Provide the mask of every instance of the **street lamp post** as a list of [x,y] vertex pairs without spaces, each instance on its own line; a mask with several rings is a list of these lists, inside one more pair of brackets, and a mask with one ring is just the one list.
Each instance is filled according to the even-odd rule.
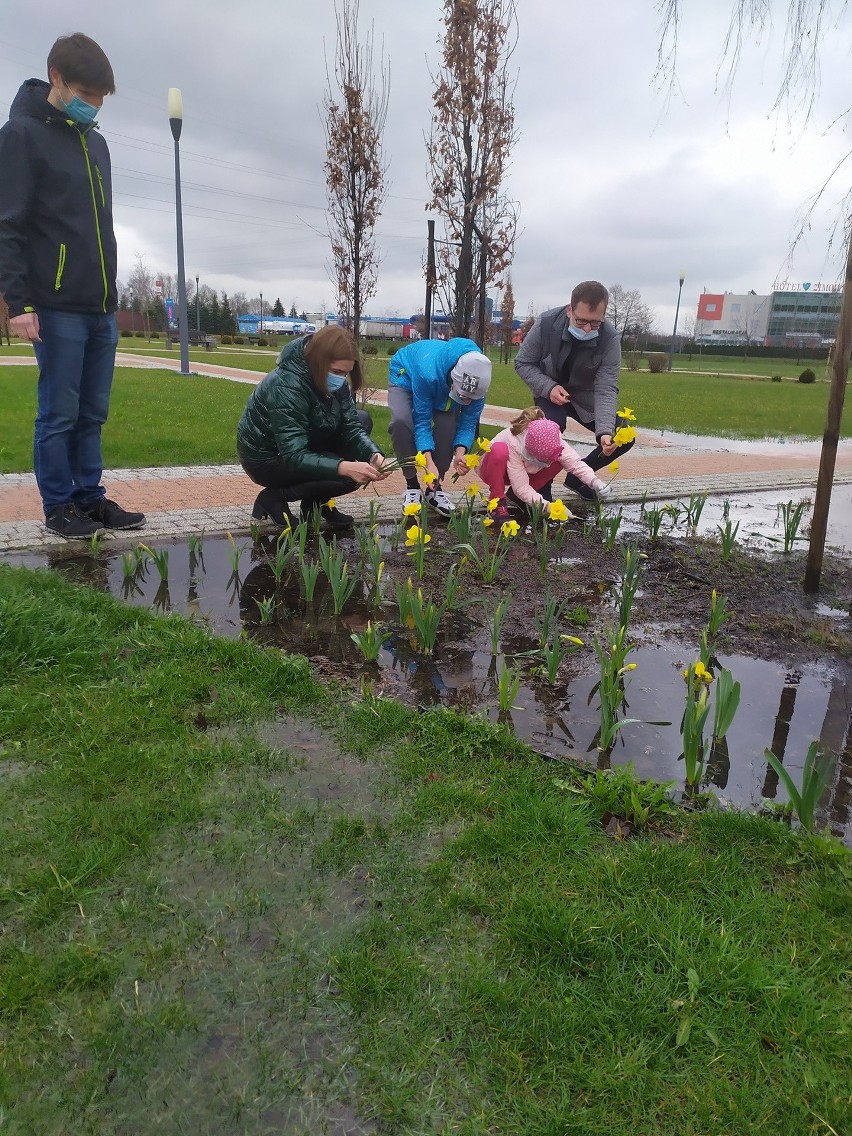
[[263,295],[261,290],[259,295],[260,299],[260,316],[259,329],[258,334],[262,336],[263,332]]
[[195,273],[196,289],[196,294],[195,298],[196,302],[196,331],[200,339],[201,324],[200,326],[200,308],[199,285],[199,273]]
[[177,88],[168,88],[168,112],[170,127],[174,141],[175,163],[175,186],[178,282],[178,312],[181,364],[179,373],[189,375],[189,354],[186,287],[185,280],[180,171],[179,141],[182,127],[183,112],[181,91]]
[[679,279],[679,288],[672,337],[669,353],[668,366],[668,371],[672,372],[674,350],[677,331],[680,303],[682,290],[685,278],[685,273],[681,272]]

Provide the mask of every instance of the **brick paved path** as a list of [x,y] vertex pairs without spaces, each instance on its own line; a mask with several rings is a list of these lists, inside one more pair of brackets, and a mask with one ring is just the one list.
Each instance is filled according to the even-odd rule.
[[[721,495],[797,487],[814,490],[819,462],[820,443],[781,444],[720,441],[715,448],[684,444],[657,432],[638,430],[635,449],[623,461],[613,483],[615,501],[668,500],[704,490]],[[149,520],[144,530],[131,535],[135,541],[143,531],[146,539],[203,530],[208,533],[247,530],[257,489],[238,466],[186,467],[104,471],[107,493],[129,509],[145,511]],[[0,475],[0,551],[66,543],[43,528],[41,504],[32,474]],[[344,510],[365,517],[371,498],[379,498],[387,515],[396,516],[404,486],[401,472],[368,489],[363,489],[345,499]],[[251,384],[263,377],[258,373],[193,361],[193,371]],[[834,486],[852,486],[852,444],[844,441],[839,449]],[[117,364],[179,369],[178,360],[118,354]],[[488,424],[505,425],[518,411],[490,406],[482,419]],[[567,436],[583,455],[589,434],[570,422]],[[3,358],[5,364],[33,364],[32,356]],[[375,402],[384,402],[384,391],[377,391]],[[450,490],[455,497],[463,495],[463,487]],[[564,498],[570,503],[574,496],[567,491]]]

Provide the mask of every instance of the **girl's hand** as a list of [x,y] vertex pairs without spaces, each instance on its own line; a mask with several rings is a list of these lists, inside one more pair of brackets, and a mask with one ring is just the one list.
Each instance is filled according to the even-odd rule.
[[470,470],[465,460],[465,451],[459,448],[455,453],[453,461],[453,471],[459,476],[464,476],[470,472]]

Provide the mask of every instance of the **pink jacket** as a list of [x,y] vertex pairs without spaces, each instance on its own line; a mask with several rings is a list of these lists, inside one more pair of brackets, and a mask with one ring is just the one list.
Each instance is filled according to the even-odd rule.
[[[522,431],[519,435],[512,434],[511,429],[507,428],[498,433],[492,440],[492,445],[496,442],[504,442],[508,448],[507,475],[511,488],[520,500],[526,504],[543,503],[545,499],[530,485],[529,476],[547,467],[544,463],[539,462],[526,455],[524,447],[527,430]],[[562,451],[554,465],[558,464],[564,471],[572,473],[584,484],[593,489],[599,488],[602,484],[592,469],[582,461],[570,445],[563,438]]]

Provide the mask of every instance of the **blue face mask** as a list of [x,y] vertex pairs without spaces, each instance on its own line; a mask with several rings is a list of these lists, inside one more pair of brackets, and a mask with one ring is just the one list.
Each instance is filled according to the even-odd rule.
[[[99,109],[86,102],[78,96],[72,94],[71,101],[66,103],[60,94],[60,100],[69,117],[76,123],[84,126],[91,125],[95,120]],[[65,84],[66,88],[70,93],[70,88]]]
[[346,381],[345,377],[330,373],[327,376],[327,387],[330,394],[340,389],[345,385]]
[[599,334],[598,330],[588,330],[577,327],[569,322],[568,327],[570,334],[580,341],[589,341],[597,338]]

